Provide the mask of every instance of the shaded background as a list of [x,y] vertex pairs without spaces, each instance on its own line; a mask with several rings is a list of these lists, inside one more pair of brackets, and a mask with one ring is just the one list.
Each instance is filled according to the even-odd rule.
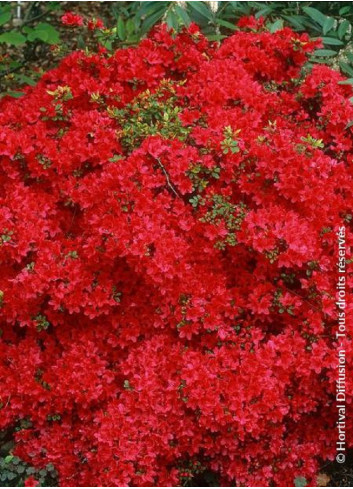
[[107,2],[85,2],[25,1],[23,2],[0,2],[0,97],[7,93],[13,96],[20,96],[16,92],[26,85],[35,83],[44,71],[56,65],[57,61],[75,48],[83,49],[91,46],[93,36],[87,36],[83,29],[72,29],[62,25],[60,19],[64,12],[70,10],[90,18],[101,18],[107,28],[99,33],[100,43],[111,50],[136,43],[156,24],[163,21],[176,31],[192,22],[197,23],[209,39],[219,41],[234,31],[236,22],[243,16],[253,15],[257,18],[263,16],[270,31],[275,31],[284,26],[289,26],[299,32],[308,32],[312,38],[323,37],[323,48],[317,50],[311,59],[311,63],[326,63],[341,71],[350,78],[353,78],[353,42],[352,38],[353,10],[353,2],[299,2],[289,1],[285,2],[217,1],[203,2],[198,1],[180,2],[157,1]]

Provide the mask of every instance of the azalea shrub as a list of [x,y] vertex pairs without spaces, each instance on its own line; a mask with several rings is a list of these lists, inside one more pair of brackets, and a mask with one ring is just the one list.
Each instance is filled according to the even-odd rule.
[[[214,473],[222,485],[291,486],[297,477],[314,485],[321,462],[333,459],[336,453],[337,305],[337,230],[345,226],[348,263],[351,256],[353,189],[352,88],[338,72],[320,64],[307,71],[306,60],[320,43],[286,28],[270,34],[259,20],[241,19],[238,31],[220,44],[208,41],[194,24],[176,35],[161,25],[137,46],[108,53],[103,48],[73,52],[19,99],[4,98],[1,103],[0,157],[1,165],[0,255],[1,259],[0,296],[1,345],[0,354],[0,429],[14,430],[16,457],[38,470],[49,465],[55,468],[61,486],[174,486],[191,484],[204,473]],[[342,340],[348,364],[352,368],[352,341],[348,334]],[[347,403],[352,402],[352,377],[347,377]],[[352,318],[352,305],[345,309],[347,325]],[[347,421],[347,434],[353,428],[351,416]],[[347,287],[352,284],[348,268]],[[26,485],[37,484],[33,476]]]

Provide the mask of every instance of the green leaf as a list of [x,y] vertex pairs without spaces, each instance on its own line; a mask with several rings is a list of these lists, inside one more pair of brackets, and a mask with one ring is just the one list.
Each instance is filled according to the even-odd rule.
[[175,6],[175,10],[176,14],[180,17],[182,21],[185,26],[189,26],[191,22],[191,20],[188,14],[185,9],[180,6],[176,4]]
[[13,472],[9,472],[11,471],[7,472],[7,479],[11,481],[12,480],[16,478],[16,474]]
[[294,480],[295,487],[305,487],[307,485],[307,481],[305,477],[299,476],[300,477],[296,477]]
[[226,28],[234,31],[238,29],[236,25],[222,19],[216,19],[215,21],[217,24],[222,26]]
[[26,84],[32,86],[36,85],[36,81],[33,80],[33,79],[26,75],[20,75],[19,78],[21,84]]
[[344,6],[346,7],[342,7],[339,11],[339,15],[342,16],[346,15],[348,12],[349,14],[349,12],[351,8],[350,6]]
[[277,31],[282,29],[283,27],[283,19],[278,19],[273,23],[272,23],[269,29],[271,33],[273,33]]
[[34,29],[28,26],[24,26],[22,29],[22,32],[26,34],[28,34],[32,33]]
[[28,35],[28,40],[33,41],[37,39],[50,44],[57,44],[60,40],[59,33],[54,27],[47,23],[39,23]]
[[345,85],[353,85],[353,78],[349,78],[345,80],[343,80],[338,82],[338,84]]
[[128,19],[125,25],[126,33],[127,33],[127,37],[130,38],[132,34],[136,33],[135,32],[135,25],[133,20],[132,19]]
[[303,7],[303,11],[313,20],[318,23],[321,27],[323,27],[326,21],[327,17],[318,10],[312,7]]
[[305,20],[305,17],[301,16],[283,16],[284,19],[297,30],[303,30],[304,28],[303,20]]
[[313,55],[317,56],[328,57],[336,55],[337,53],[336,51],[327,49],[316,49],[318,50],[314,51]]
[[344,44],[343,42],[338,39],[330,37],[321,37],[322,40],[325,45],[333,45],[340,46]]
[[209,41],[220,41],[227,37],[227,36],[219,34],[211,34],[213,35],[208,35],[207,37]]
[[14,30],[1,34],[0,35],[0,43],[6,43],[10,45],[17,46],[25,43],[27,38],[20,33]]
[[10,20],[12,16],[11,11],[8,11],[1,14],[0,15],[0,25],[4,25],[5,24]]
[[167,22],[168,27],[172,29],[177,30],[178,26],[178,19],[177,19],[174,11],[170,10],[169,10],[165,19],[166,24]]
[[123,19],[120,15],[118,18],[117,25],[117,32],[119,39],[123,41],[126,39],[126,35],[125,24]]
[[202,16],[208,19],[208,20],[212,20],[213,16],[212,12],[211,12],[203,2],[199,1],[190,1],[192,2],[188,2],[188,4],[191,8],[197,12]]
[[155,12],[160,10],[164,10],[164,13],[168,7],[169,2],[150,1],[143,1],[141,6],[136,15],[138,17],[147,17],[151,15]]
[[331,30],[334,25],[335,21],[335,19],[331,17],[327,17],[324,23],[323,28],[323,34],[325,35]]
[[272,9],[273,10],[271,6],[267,6],[256,12],[255,17],[256,18],[264,17],[268,16],[272,13]]
[[143,21],[141,29],[143,33],[147,33],[163,16],[165,12],[164,8],[157,11],[153,14],[148,17]]
[[349,21],[345,19],[342,23],[339,24],[338,33],[338,37],[341,39],[343,39],[347,32],[350,26],[350,22]]
[[339,61],[339,65],[340,67],[342,72],[347,75],[351,77],[353,77],[353,68],[348,64],[342,61]]
[[78,35],[77,40],[77,47],[80,49],[84,49],[86,45],[82,35],[80,35],[82,34]]

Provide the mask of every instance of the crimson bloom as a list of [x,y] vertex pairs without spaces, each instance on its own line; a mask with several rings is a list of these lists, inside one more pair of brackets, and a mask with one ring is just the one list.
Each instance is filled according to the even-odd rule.
[[82,16],[79,15],[72,12],[66,12],[61,18],[62,23],[67,26],[71,27],[82,26],[83,24],[83,20]]

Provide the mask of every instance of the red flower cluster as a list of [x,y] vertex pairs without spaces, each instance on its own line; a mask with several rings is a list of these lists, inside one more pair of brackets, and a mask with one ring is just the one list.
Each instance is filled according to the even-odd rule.
[[62,24],[71,27],[79,27],[84,26],[86,22],[87,28],[92,31],[99,29],[104,29],[104,22],[100,19],[90,19],[86,21],[82,16],[69,11],[64,14],[61,18]]
[[[122,49],[109,56],[103,53],[74,52],[18,100],[4,100],[1,105],[0,156],[1,165],[0,254],[1,265],[0,292],[1,349],[0,428],[16,426],[16,454],[38,468],[52,462],[57,469],[61,486],[177,485],[208,469],[217,473],[224,484],[293,486],[294,477],[303,476],[313,483],[321,460],[334,457],[337,435],[335,398],[337,370],[336,328],[337,226],[346,225],[347,259],[351,256],[353,189],[353,156],[351,87],[337,83],[343,78],[329,67],[317,66],[304,76],[303,66],[316,44],[286,28],[272,34],[250,22],[220,45],[208,42],[194,26],[174,37],[162,26],[136,47]],[[352,341],[348,335],[344,341],[349,369],[352,365]],[[347,403],[352,402],[352,376],[347,381]],[[346,308],[347,325],[352,318],[352,305]],[[352,417],[348,418],[347,433],[352,429]]]
[[75,14],[72,12],[66,12],[62,17],[61,19],[63,24],[69,26],[73,27],[82,26],[83,24],[83,17],[77,14]]

